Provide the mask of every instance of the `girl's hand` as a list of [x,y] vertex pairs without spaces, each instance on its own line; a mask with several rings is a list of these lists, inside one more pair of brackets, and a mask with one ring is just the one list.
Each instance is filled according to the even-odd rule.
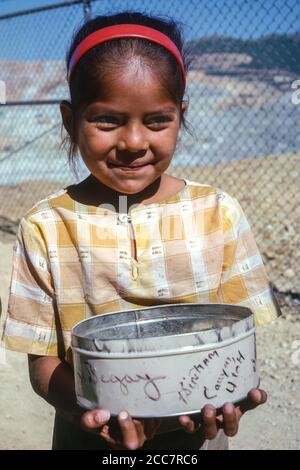
[[201,429],[204,439],[208,439],[210,440],[216,437],[218,430],[222,428],[227,436],[231,437],[237,434],[240,418],[246,411],[251,410],[266,402],[267,398],[267,394],[264,390],[258,389],[251,389],[246,400],[245,400],[237,406],[230,403],[225,404],[222,409],[222,414],[216,416],[216,409],[211,405],[205,405],[201,411],[201,426],[199,429],[199,421],[198,423],[189,416],[179,416],[179,422],[186,432],[193,433]]
[[83,429],[92,432],[96,432],[109,444],[112,449],[118,449],[116,450],[126,449],[133,450],[142,447],[145,441],[153,438],[160,424],[161,420],[155,419],[143,419],[145,420],[131,418],[126,411],[122,411],[117,418],[110,419],[109,411],[105,410],[99,409],[90,411],[84,413],[81,420]]

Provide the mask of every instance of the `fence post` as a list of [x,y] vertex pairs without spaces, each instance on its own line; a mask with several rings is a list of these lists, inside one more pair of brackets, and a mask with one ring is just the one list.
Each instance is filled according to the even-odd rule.
[[83,0],[84,15],[85,21],[86,22],[90,20],[91,18],[91,0]]
[[6,85],[4,81],[0,80],[0,104],[6,104]]

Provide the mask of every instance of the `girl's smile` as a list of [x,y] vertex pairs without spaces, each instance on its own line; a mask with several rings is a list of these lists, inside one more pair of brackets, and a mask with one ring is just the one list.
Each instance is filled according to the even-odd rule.
[[[82,157],[91,174],[101,183],[110,188],[115,192],[129,195],[139,193],[139,199],[143,199],[143,191],[165,172],[169,165],[173,156],[180,127],[180,107],[174,103],[159,81],[149,69],[143,70],[135,65],[127,67],[120,77],[113,75],[101,81],[101,94],[99,98],[88,105],[80,112],[76,119],[76,134],[75,139]],[[70,114],[71,108],[66,106],[63,101],[61,105],[61,110],[65,125],[70,127],[70,121],[74,116]],[[158,190],[154,197],[159,198],[164,194],[160,184]]]

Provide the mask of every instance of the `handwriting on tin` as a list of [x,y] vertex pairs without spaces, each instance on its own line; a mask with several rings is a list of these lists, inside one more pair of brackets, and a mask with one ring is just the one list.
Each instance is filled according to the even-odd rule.
[[128,385],[135,383],[145,382],[144,385],[144,392],[146,397],[153,401],[157,401],[161,398],[161,394],[158,386],[157,381],[166,379],[166,376],[151,377],[146,373],[145,374],[127,375],[127,374],[122,377],[119,377],[115,375],[112,375],[108,377],[101,375],[100,380],[103,383],[118,383],[121,391],[123,395],[127,396],[129,393],[129,389]]
[[[239,349],[236,356],[227,356],[222,367],[221,372],[212,386],[203,385],[203,394],[206,399],[210,400],[217,397],[220,390],[223,386],[228,393],[233,393],[237,387],[237,380],[239,376],[241,364],[246,360],[244,356]],[[187,405],[189,397],[195,388],[199,389],[198,382],[201,377],[201,373],[211,366],[212,362],[220,357],[216,349],[199,363],[192,366],[188,372],[187,377],[183,377],[180,383],[180,389],[178,392],[178,399]]]
[[100,380],[102,383],[113,383],[111,384],[117,383],[120,385],[120,389],[123,395],[129,395],[129,390],[128,385],[135,383],[144,382],[144,392],[147,398],[154,401],[158,401],[161,396],[160,391],[156,382],[159,380],[167,379],[165,375],[154,377],[150,377],[150,374],[145,374],[127,375],[127,374],[122,377],[118,377],[115,375],[111,375],[110,377],[106,377],[103,375],[101,375]]
[[[109,376],[101,375],[99,378],[100,382],[104,384],[119,384],[120,389],[122,394],[126,396],[130,393],[130,384],[144,383],[144,392],[146,397],[153,401],[157,401],[161,398],[161,394],[157,383],[158,381],[166,379],[166,376],[158,376],[152,377],[146,373],[141,374],[137,374],[131,375],[126,374],[122,376],[110,375]],[[98,378],[96,370],[88,361],[84,361],[85,369],[83,374],[78,373],[79,378],[86,383],[91,383],[95,385],[98,383]]]

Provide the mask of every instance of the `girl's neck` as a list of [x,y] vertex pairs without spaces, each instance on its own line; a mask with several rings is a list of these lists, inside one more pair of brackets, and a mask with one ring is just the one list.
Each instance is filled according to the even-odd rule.
[[70,186],[68,189],[68,194],[74,199],[81,203],[94,206],[106,205],[110,205],[114,206],[116,212],[129,212],[130,208],[135,204],[143,204],[145,205],[158,202],[179,192],[184,187],[185,183],[184,181],[166,174],[163,174],[150,185],[142,191],[134,194],[126,194],[117,192],[103,184],[92,175],[77,185]]

